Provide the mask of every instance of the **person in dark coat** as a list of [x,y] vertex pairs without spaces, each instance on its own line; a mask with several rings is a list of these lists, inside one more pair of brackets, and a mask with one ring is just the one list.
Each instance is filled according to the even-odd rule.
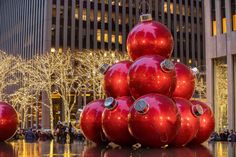
[[32,130],[31,127],[25,134],[25,141],[28,142],[32,142],[36,141],[36,136]]

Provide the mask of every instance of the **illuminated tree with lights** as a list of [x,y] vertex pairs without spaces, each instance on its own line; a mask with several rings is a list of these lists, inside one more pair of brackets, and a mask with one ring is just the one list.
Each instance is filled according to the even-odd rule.
[[5,52],[1,51],[0,52],[0,100],[6,100],[7,102],[8,97],[5,91],[8,87],[15,85],[17,85],[19,82],[19,76],[18,69],[22,62],[22,61],[19,57],[15,57],[11,55],[7,55]]
[[219,60],[215,60],[215,106],[217,106],[217,108],[216,108],[219,119],[219,124],[218,124],[220,129],[222,129],[226,128],[228,124],[227,123],[227,106],[228,100],[227,102],[228,95],[228,91],[227,86],[228,88],[227,77],[227,67],[225,63],[222,59],[217,59]]

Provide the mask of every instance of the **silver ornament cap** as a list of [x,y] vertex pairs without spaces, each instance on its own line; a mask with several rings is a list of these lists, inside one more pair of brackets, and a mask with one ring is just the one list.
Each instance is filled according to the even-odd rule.
[[145,100],[141,99],[134,104],[134,108],[138,113],[143,114],[147,113],[149,109],[149,105]]
[[142,22],[147,21],[151,21],[152,19],[152,15],[150,14],[143,14],[141,15],[140,16],[140,21]]
[[113,97],[108,97],[107,99],[106,97],[106,101],[105,99],[104,105],[107,109],[112,110],[116,107],[118,103],[117,102]]
[[173,63],[170,59],[164,59],[166,60],[162,61],[160,65],[162,70],[165,72],[169,72],[173,70],[174,70],[175,67]]
[[99,68],[99,72],[104,75],[109,68],[110,67],[109,64],[105,63]]
[[201,105],[200,105],[196,104],[198,105],[193,105],[192,108],[192,112],[194,116],[198,117],[202,115],[203,113],[203,107],[202,109]]

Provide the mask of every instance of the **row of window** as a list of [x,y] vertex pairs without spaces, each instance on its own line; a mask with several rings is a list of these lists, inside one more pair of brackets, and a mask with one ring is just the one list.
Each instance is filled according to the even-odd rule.
[[[221,8],[220,7],[221,24],[221,28],[220,28],[222,33],[227,33],[227,23],[228,25],[226,15],[226,11],[225,2],[228,0],[221,0],[219,1]],[[216,4],[215,0],[211,0],[211,12],[212,28],[212,35],[215,36],[217,35],[217,31],[218,27],[217,29],[216,14]],[[232,29],[232,31],[236,31],[236,0],[230,0],[231,8]]]

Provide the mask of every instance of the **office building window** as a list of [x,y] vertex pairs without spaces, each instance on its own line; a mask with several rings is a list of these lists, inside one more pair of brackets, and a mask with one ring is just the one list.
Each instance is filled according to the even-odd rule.
[[215,36],[216,34],[216,28],[217,30],[216,25],[216,17],[215,4],[215,0],[211,0],[211,14],[212,28],[212,35]]
[[236,0],[231,0],[231,7],[232,21],[232,30],[235,31],[236,31]]
[[225,4],[225,0],[220,0],[221,12],[222,27],[222,33],[226,33],[227,31],[227,24],[226,15]]

